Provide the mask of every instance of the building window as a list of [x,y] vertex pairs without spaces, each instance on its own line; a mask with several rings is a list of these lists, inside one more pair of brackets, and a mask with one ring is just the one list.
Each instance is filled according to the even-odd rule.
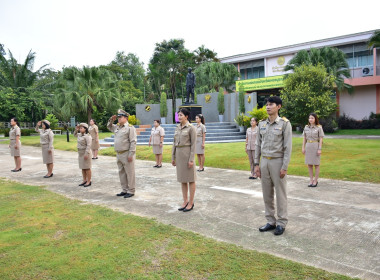
[[362,67],[367,66],[373,66],[373,54],[370,53],[370,51],[361,51],[363,52],[358,52],[346,54],[347,60],[348,63],[350,68]]
[[241,76],[241,80],[250,79],[262,78],[265,77],[264,66],[260,66],[258,67],[254,67],[245,69],[241,69],[240,72]]

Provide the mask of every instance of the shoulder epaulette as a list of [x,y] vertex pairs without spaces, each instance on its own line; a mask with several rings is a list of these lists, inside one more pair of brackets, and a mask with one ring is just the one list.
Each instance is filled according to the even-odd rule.
[[319,125],[316,126],[321,127],[323,126],[319,124]]
[[289,121],[286,117],[282,117],[282,118],[285,122],[289,122]]
[[129,124],[130,127],[134,126],[130,124]]

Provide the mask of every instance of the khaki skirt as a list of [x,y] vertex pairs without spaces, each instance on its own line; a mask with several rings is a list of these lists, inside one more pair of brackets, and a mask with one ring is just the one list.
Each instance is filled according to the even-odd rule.
[[318,142],[314,142],[310,143],[311,142],[306,142],[305,151],[305,164],[310,165],[320,165],[320,156],[317,155],[319,144]]
[[98,139],[92,139],[91,148],[93,150],[98,150],[100,147],[99,141],[95,141]]
[[153,153],[156,154],[162,154],[163,152],[163,147],[160,147],[160,145],[153,145]]
[[53,148],[50,154],[48,148],[49,145],[47,143],[46,145],[42,145],[42,153],[43,163],[46,164],[50,164],[54,162],[54,152]]
[[82,169],[91,169],[92,165],[92,154],[91,151],[88,155],[88,156],[87,160],[84,159],[85,153],[86,150],[84,149],[80,150],[78,150],[78,158],[79,168]]
[[184,147],[178,148],[177,146],[175,154],[176,162],[177,181],[183,183],[191,182],[195,182],[196,178],[196,168],[195,161],[192,168],[188,168],[189,157],[191,148],[189,145],[188,147]]
[[197,136],[195,148],[195,154],[204,154],[204,149],[202,149],[202,144],[203,140],[202,138]]
[[17,140],[10,140],[10,150],[11,156],[15,157],[17,156],[21,156],[21,141],[19,144],[18,149],[15,149],[16,141]]

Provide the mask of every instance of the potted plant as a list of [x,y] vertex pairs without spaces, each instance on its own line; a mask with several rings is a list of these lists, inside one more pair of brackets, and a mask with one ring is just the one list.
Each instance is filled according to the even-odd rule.
[[248,126],[250,126],[250,118],[243,113],[239,114],[234,120],[238,125],[240,130],[240,132],[245,132]]
[[160,104],[160,108],[161,124],[166,124],[166,118],[168,110],[167,107],[167,96],[165,92],[163,92],[161,93]]
[[218,104],[219,120],[221,122],[223,122],[223,117],[225,116],[223,116],[225,111],[224,100],[224,91],[222,87],[219,89],[218,100]]

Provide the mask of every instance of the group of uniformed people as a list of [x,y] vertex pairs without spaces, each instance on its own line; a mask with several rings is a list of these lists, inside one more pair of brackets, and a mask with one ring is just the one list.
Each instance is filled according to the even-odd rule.
[[[272,96],[267,99],[266,109],[269,117],[259,122],[256,118],[251,118],[251,127],[247,130],[246,149],[250,162],[251,179],[261,178],[261,182],[265,207],[265,215],[267,224],[259,228],[260,232],[274,230],[274,235],[282,235],[288,222],[287,201],[287,172],[292,149],[292,128],[290,122],[285,118],[279,117],[279,111],[282,106],[282,100],[276,96]],[[183,201],[178,211],[188,212],[194,209],[194,201],[196,186],[196,169],[194,160],[195,154],[204,155],[205,137],[206,130],[203,116],[198,114],[196,127],[189,123],[190,111],[182,107],[178,112],[179,123],[175,129],[174,140],[172,148],[172,165],[176,167],[177,181],[181,183]],[[122,191],[116,195],[128,198],[135,196],[135,159],[137,136],[135,127],[128,123],[128,113],[119,108],[117,116],[113,115],[108,121],[107,128],[114,133],[114,146]],[[304,128],[302,151],[306,155],[305,162],[309,167],[310,175],[310,187],[316,187],[318,181],[320,158],[324,133],[315,114],[311,113],[309,117],[309,124]],[[98,157],[92,157],[93,151],[99,149],[98,129],[93,120],[91,130],[86,123],[82,123],[77,126],[74,133],[78,140],[78,159],[83,178],[82,186],[87,187],[91,185],[91,160]],[[38,123],[36,129],[40,134],[43,158],[43,162],[47,165],[48,173],[43,177],[48,178],[53,176],[53,141],[54,135],[51,131],[49,122],[45,120]],[[149,145],[153,144],[153,152],[157,155],[155,167],[160,168],[162,164],[162,150],[165,131],[160,125],[159,120],[155,120],[149,141]],[[11,119],[10,143],[11,155],[15,157],[16,168],[12,172],[21,171],[20,146],[20,129],[17,124],[17,118]],[[198,156],[200,167],[198,171],[204,171],[204,157]],[[277,219],[275,211],[274,193],[276,193]],[[313,165],[316,171],[315,179],[313,179]],[[42,124],[42,130],[38,129]],[[93,131],[93,137],[89,134]],[[118,123],[114,124],[116,118]]]

